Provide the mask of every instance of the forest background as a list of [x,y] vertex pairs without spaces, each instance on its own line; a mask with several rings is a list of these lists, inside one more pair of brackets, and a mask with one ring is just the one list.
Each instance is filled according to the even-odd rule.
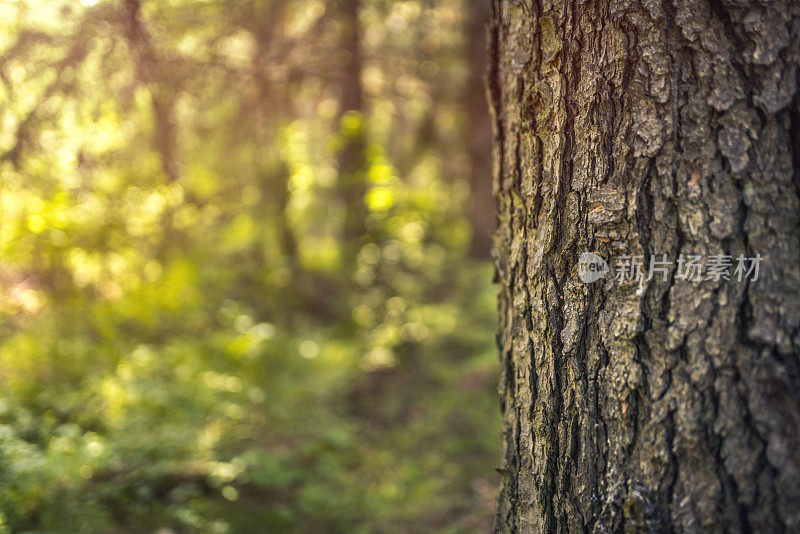
[[500,453],[495,341],[496,301],[489,256],[493,209],[491,198],[491,132],[484,92],[488,6],[476,1],[296,0],[0,0],[0,531],[62,532],[198,531],[209,532],[323,532],[486,531],[491,523]]

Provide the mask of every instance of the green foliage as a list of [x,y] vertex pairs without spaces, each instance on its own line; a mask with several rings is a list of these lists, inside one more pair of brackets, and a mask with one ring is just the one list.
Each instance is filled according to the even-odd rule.
[[[339,115],[336,80],[338,15],[321,2],[279,1],[61,2],[54,0],[0,5],[0,110],[0,532],[118,532],[159,530],[218,532],[326,532],[485,531],[492,504],[499,439],[495,391],[494,298],[489,265],[467,258],[471,228],[464,214],[468,192],[456,123],[462,108],[444,89],[461,83],[460,2],[362,2],[365,110]],[[363,163],[359,203],[364,235],[343,240],[349,205],[340,194],[347,180],[340,159],[355,146]]]

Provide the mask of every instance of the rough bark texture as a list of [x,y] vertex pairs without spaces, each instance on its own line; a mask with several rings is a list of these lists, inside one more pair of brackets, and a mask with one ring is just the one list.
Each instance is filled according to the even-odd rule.
[[[505,452],[495,530],[505,532],[800,532],[800,121],[800,103],[797,92],[800,51],[800,2],[784,0],[493,1],[492,55],[489,83],[495,121],[495,192],[499,218],[494,252],[501,291],[499,344]],[[673,264],[666,282],[657,276],[640,290],[635,282],[618,282],[612,275],[592,284],[581,283],[575,269],[582,251],[593,251],[613,262],[622,255],[665,255],[674,260],[681,254],[762,256],[760,279],[754,282],[679,279]]]

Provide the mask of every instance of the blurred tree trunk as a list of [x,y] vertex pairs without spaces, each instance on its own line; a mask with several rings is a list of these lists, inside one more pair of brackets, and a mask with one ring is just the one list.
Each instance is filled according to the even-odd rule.
[[[800,101],[797,90],[800,49],[800,3],[792,1],[657,1],[528,2],[493,0],[491,88],[497,153],[494,167],[499,233],[494,252],[500,295],[501,398],[505,452],[495,530],[499,532],[800,532],[800,201]],[[716,254],[762,258],[759,279],[687,279],[676,272],[678,257],[693,254],[707,259]],[[644,284],[616,280],[614,269],[624,255],[643,255],[646,272],[652,253],[672,261],[664,279],[660,273]],[[575,267],[582,251],[593,251],[610,261],[611,274],[589,285],[579,281]]]
[[490,12],[489,2],[482,1],[466,0],[467,10],[464,25],[464,57],[468,72],[462,99],[466,121],[465,139],[470,165],[470,217],[473,229],[470,252],[473,257],[485,259],[490,256],[492,242],[490,233],[494,230],[495,215],[492,202],[491,164],[492,129],[487,104],[485,81],[488,59],[486,43],[487,28]]
[[343,59],[343,67],[341,71],[340,115],[343,140],[338,162],[339,172],[339,189],[342,200],[345,204],[344,239],[344,258],[343,265],[347,274],[351,273],[362,239],[366,232],[366,212],[364,198],[366,190],[365,131],[361,114],[363,105],[363,92],[361,82],[362,67],[361,46],[361,27],[359,19],[360,0],[341,0],[338,4],[341,28],[341,45],[340,52]]
[[[253,56],[253,69],[256,85],[256,91],[253,103],[255,124],[254,130],[260,146],[269,147],[276,143],[275,125],[280,123],[282,116],[295,116],[291,91],[293,86],[289,83],[275,84],[270,82],[269,71],[273,66],[272,62],[278,51],[285,49],[285,41],[286,9],[285,0],[274,0],[265,13],[258,12],[259,4],[250,5],[252,12],[253,34],[255,38],[255,52]],[[291,272],[290,287],[304,275],[297,257],[297,244],[294,233],[289,223],[288,207],[290,199],[289,183],[290,175],[289,169],[284,164],[275,169],[265,169],[263,176],[263,188],[274,212],[283,256],[287,266]],[[267,162],[270,157],[269,151],[264,149],[262,159]]]
[[141,18],[141,0],[125,0],[124,26],[126,38],[131,51],[139,83],[147,87],[150,94],[153,120],[154,122],[153,145],[160,155],[163,170],[171,182],[175,181],[180,173],[176,144],[176,128],[174,118],[174,95],[165,78],[162,66],[151,41],[150,35]]

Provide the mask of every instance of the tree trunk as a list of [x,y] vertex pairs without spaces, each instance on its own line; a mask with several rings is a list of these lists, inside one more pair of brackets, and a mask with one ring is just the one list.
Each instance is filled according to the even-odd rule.
[[152,43],[150,34],[142,20],[141,7],[141,0],[125,0],[124,26],[128,44],[130,48],[139,82],[149,88],[154,127],[152,144],[161,157],[162,169],[171,182],[177,180],[180,174],[176,142],[176,128],[174,116],[174,92],[166,82],[162,65]]
[[[797,90],[800,49],[800,3],[788,0],[628,0],[568,1],[493,0],[490,89],[495,125],[495,191],[499,225],[494,251],[500,294],[501,399],[505,453],[495,530],[499,532],[800,532],[800,183],[800,101]],[[761,257],[759,276],[715,280],[710,268],[713,255]],[[653,254],[671,261],[667,272],[642,283],[615,275],[626,256],[643,256],[646,275]],[[604,279],[584,284],[577,273],[578,257],[586,250],[601,255],[612,267]],[[678,258],[699,255],[705,268],[700,280],[678,272]]]
[[[338,160],[339,182],[339,191],[345,207],[345,216],[342,240],[344,246],[343,271],[350,277],[354,269],[356,256],[361,247],[366,231],[366,209],[364,198],[367,189],[365,149],[366,145],[364,123],[361,115],[364,97],[361,81],[362,69],[360,9],[360,0],[341,0],[337,6],[340,11],[341,21],[341,50],[344,60],[341,76],[340,115],[342,121],[341,130],[343,141]],[[351,114],[357,118],[349,127],[345,126],[347,116]]]
[[486,1],[466,0],[466,16],[464,24],[465,44],[464,48],[465,62],[468,67],[468,74],[464,87],[462,102],[466,119],[464,138],[470,165],[470,215],[473,231],[470,248],[470,255],[475,258],[486,259],[490,258],[492,243],[490,232],[494,229],[495,215],[492,205],[492,187],[488,178],[491,173],[491,159],[492,129],[487,104],[485,81],[488,59],[486,40],[487,23],[490,15],[490,7]]

